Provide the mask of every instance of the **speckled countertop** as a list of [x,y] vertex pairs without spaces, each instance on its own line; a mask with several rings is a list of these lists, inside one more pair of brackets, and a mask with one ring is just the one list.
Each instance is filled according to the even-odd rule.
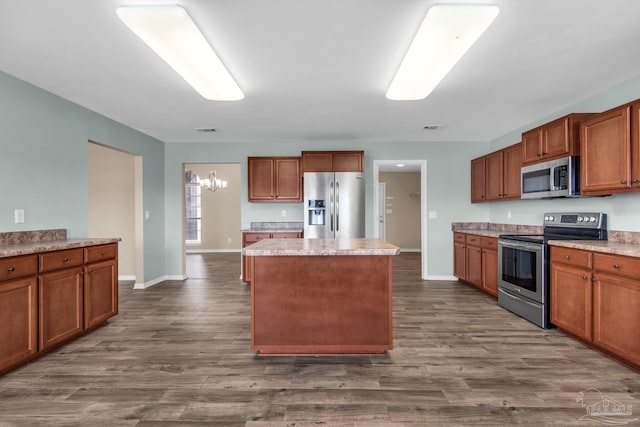
[[25,243],[2,245],[0,245],[0,258],[45,252],[68,249],[99,245],[118,242],[122,239],[118,238],[88,238],[86,239],[71,239],[44,241]]
[[293,232],[302,233],[304,230],[304,224],[301,222],[251,222],[250,229],[242,229],[241,232],[263,232],[267,233],[288,232]]
[[243,255],[250,256],[310,256],[357,255],[371,255],[376,256],[381,255],[386,256],[399,254],[400,248],[385,241],[375,239],[279,239],[265,239],[244,248]]
[[106,244],[118,242],[120,238],[81,238],[68,239],[67,234],[65,229],[48,229],[46,230],[40,230],[9,232],[0,232],[0,258],[61,250]]

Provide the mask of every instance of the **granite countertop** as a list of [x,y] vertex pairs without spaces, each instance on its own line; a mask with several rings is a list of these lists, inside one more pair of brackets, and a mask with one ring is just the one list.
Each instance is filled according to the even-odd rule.
[[549,245],[554,246],[558,246],[590,251],[635,257],[640,257],[640,244],[634,243],[629,243],[607,240],[549,240]]
[[241,229],[241,232],[263,232],[267,233],[288,232],[293,232],[302,233],[304,230],[304,224],[301,222],[251,222],[250,228],[246,229]]
[[0,258],[44,252],[85,247],[119,242],[121,238],[86,238],[84,239],[76,238],[74,239],[67,239],[42,241],[21,243],[9,244],[0,244]]
[[454,232],[459,232],[461,233],[477,235],[487,237],[492,237],[496,238],[501,235],[506,233],[503,231],[492,230],[480,229],[473,229],[469,230],[454,230]]
[[374,239],[280,239],[275,238],[262,240],[243,249],[243,255],[248,256],[323,256],[346,255],[381,255],[386,256],[399,254],[400,248],[382,240]]

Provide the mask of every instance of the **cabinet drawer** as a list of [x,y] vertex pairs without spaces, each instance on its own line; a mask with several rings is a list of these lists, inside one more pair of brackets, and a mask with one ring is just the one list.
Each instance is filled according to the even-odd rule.
[[458,232],[454,232],[454,242],[459,243],[465,243],[466,235],[463,233]]
[[96,262],[104,260],[116,258],[117,254],[117,244],[113,244],[101,245],[88,247],[84,249],[84,259],[85,263],[89,263]]
[[276,233],[272,233],[272,238],[298,238],[300,237],[300,233],[294,232],[274,232]]
[[258,242],[259,241],[265,239],[269,239],[271,235],[271,233],[245,233],[243,237],[243,246]]
[[585,251],[575,249],[560,247],[551,247],[551,263],[556,262],[586,268],[591,268],[592,264],[592,253]]
[[491,237],[484,237],[484,235],[481,239],[482,245],[483,248],[497,250],[498,245],[497,238]]
[[50,252],[39,254],[39,264],[40,262],[39,271],[44,272],[75,266],[78,266],[83,264],[84,255],[83,248],[76,248],[78,249],[73,249]]
[[482,245],[481,244],[481,236],[471,234],[467,234],[466,237],[466,243],[478,246]]
[[594,253],[593,260],[594,270],[635,278],[640,277],[640,259],[599,253]]
[[0,281],[15,278],[36,274],[37,272],[37,255],[32,255],[20,256],[0,259]]

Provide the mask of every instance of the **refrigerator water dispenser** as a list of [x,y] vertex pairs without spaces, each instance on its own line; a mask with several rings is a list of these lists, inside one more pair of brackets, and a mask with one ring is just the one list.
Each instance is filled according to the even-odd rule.
[[308,200],[308,225],[325,225],[325,200]]

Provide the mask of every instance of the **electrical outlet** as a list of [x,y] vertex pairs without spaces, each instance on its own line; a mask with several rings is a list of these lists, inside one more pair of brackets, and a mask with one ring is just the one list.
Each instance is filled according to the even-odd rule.
[[286,217],[287,215],[287,214],[286,210],[282,210],[281,213],[282,217]]
[[507,212],[507,218],[510,219],[512,218],[512,213],[509,209]]
[[25,221],[24,213],[24,209],[15,209],[14,213],[15,221],[16,224],[20,223],[24,223]]

